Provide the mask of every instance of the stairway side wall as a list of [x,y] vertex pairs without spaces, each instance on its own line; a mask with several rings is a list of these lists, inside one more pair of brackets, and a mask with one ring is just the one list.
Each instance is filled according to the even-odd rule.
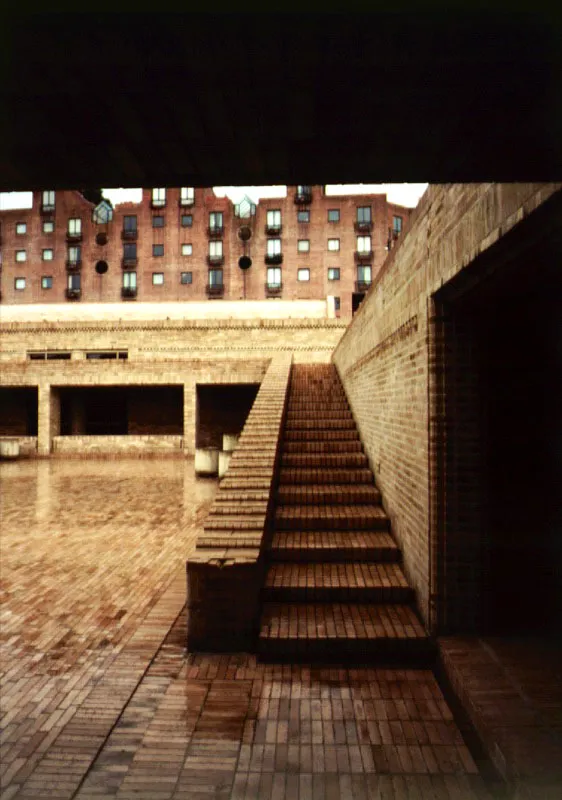
[[333,358],[346,392],[395,536],[403,552],[405,573],[417,592],[418,607],[426,623],[431,625],[430,602],[431,586],[430,539],[432,512],[442,488],[435,485],[433,421],[439,410],[439,379],[434,363],[435,345],[433,298],[435,293],[560,188],[562,184],[480,184],[430,185],[412,216],[405,236],[391,254],[335,351]]

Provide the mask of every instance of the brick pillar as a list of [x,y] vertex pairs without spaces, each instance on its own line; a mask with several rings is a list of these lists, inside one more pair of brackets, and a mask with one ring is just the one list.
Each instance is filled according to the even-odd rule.
[[38,446],[37,451],[39,456],[47,456],[51,454],[52,441],[53,437],[59,435],[60,431],[60,399],[59,392],[55,390],[48,384],[39,384],[38,389]]
[[194,455],[196,444],[196,385],[194,381],[184,383],[183,401],[184,405],[184,451],[186,455]]

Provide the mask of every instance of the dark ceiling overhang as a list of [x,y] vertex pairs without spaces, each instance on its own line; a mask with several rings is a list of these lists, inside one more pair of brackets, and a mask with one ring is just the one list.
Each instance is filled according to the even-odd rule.
[[2,123],[0,127],[0,189],[18,190],[42,187],[267,184],[414,181],[446,182],[492,180],[544,181],[562,178],[562,54],[560,27],[555,19],[537,14],[445,16],[434,14],[183,14],[38,14],[5,16],[0,29]]

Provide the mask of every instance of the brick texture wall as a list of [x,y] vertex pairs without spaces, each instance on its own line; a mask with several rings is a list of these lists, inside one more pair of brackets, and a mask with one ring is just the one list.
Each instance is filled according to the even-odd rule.
[[[391,253],[357,314],[337,347],[333,358],[341,377],[396,536],[403,550],[405,571],[418,593],[418,604],[426,622],[431,622],[430,595],[436,580],[434,559],[430,562],[430,533],[437,535],[438,500],[444,489],[436,484],[438,415],[443,413],[442,376],[437,372],[444,331],[439,339],[433,295],[524,218],[562,187],[558,184],[473,184],[465,185],[430,186],[411,217],[407,233]],[[471,355],[466,332],[458,329],[455,341],[459,352],[456,367],[460,381],[468,381]],[[457,518],[459,538],[474,531],[474,513],[467,509]],[[472,421],[468,408],[466,419],[459,419],[466,441],[463,457],[469,458]],[[457,573],[466,577],[466,597],[474,589],[468,586],[472,579],[457,558]],[[470,472],[474,462],[465,461],[465,469]],[[447,564],[455,565],[454,551]],[[463,471],[455,470],[455,481]],[[467,390],[478,392],[477,385]]]

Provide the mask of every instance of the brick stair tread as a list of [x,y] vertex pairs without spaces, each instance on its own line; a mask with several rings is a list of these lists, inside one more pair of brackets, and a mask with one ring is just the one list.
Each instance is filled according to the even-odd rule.
[[280,470],[279,477],[279,485],[328,484],[338,484],[373,483],[373,476],[371,471],[367,468],[349,468],[345,469],[316,467],[318,468],[312,468],[285,467]]
[[328,557],[333,558],[337,557],[338,553],[349,553],[349,558],[368,560],[377,560],[394,561],[399,560],[401,554],[400,549],[390,533],[383,531],[372,532],[366,531],[277,531],[273,536],[268,554],[270,559],[280,560],[285,559],[305,559],[319,561]]
[[220,488],[229,491],[238,491],[242,492],[256,490],[263,490],[267,493],[271,484],[270,478],[256,478],[252,476],[248,477],[235,477],[227,473],[227,474],[220,483]]
[[286,454],[301,453],[305,454],[310,453],[326,453],[341,454],[362,453],[363,451],[361,442],[358,438],[357,440],[329,441],[302,440],[296,442],[292,441],[283,443],[283,452]]
[[265,588],[290,589],[296,588],[307,589],[373,589],[380,588],[409,590],[410,588],[400,565],[396,563],[366,562],[355,563],[351,562],[322,562],[302,564],[290,562],[272,563],[267,570],[265,581]]
[[303,486],[280,486],[277,493],[277,502],[284,505],[307,504],[313,505],[326,503],[335,504],[378,504],[382,501],[380,491],[371,484],[332,484],[328,485],[314,484],[307,484]]
[[312,441],[361,441],[357,429],[335,429],[329,430],[317,429],[307,430],[303,429],[284,431],[283,438],[283,442]]
[[303,416],[302,418],[292,419],[288,419],[285,424],[285,430],[289,431],[300,430],[313,430],[318,429],[322,430],[347,429],[356,430],[356,424],[352,418],[348,419],[336,418],[331,419]]
[[205,522],[203,528],[205,532],[217,530],[224,531],[230,530],[234,531],[239,530],[260,530],[262,533],[265,523],[265,515],[245,516],[223,516],[219,515],[215,516],[211,513]]
[[238,500],[234,502],[222,502],[214,502],[211,510],[210,517],[227,516],[233,516],[241,514],[245,517],[249,517],[255,515],[259,515],[264,516],[267,511],[267,501],[255,502],[246,502]]
[[268,502],[269,498],[269,493],[266,489],[261,491],[249,488],[231,489],[224,489],[221,483],[220,489],[216,494],[214,502],[219,503],[258,502]]
[[336,467],[367,467],[368,463],[366,455],[361,453],[345,454],[327,454],[285,454],[282,456],[281,463],[283,467],[327,467],[331,466]]
[[381,506],[373,505],[343,505],[286,505],[278,506],[275,513],[275,530],[281,530],[375,530],[388,529],[390,522]]

